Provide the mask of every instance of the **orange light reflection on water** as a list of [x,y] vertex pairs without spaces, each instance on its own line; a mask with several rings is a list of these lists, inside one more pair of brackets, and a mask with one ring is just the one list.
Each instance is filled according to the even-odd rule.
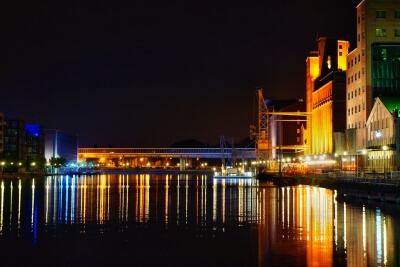
[[[333,266],[333,218],[334,214],[333,209],[333,191],[315,187],[303,187],[274,188],[263,189],[259,191],[259,250],[259,265],[264,266],[270,261],[278,260],[282,266],[295,263],[304,266]],[[270,201],[276,199],[278,201]]]

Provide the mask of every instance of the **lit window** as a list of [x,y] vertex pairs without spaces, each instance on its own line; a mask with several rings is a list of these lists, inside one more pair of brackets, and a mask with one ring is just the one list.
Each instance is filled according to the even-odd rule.
[[386,29],[376,29],[376,37],[386,37]]

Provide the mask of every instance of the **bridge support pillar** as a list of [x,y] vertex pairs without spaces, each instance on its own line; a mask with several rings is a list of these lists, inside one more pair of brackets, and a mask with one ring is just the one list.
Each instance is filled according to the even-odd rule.
[[182,158],[181,156],[180,161],[180,169],[181,171],[186,170],[189,166],[191,169],[192,165],[192,159],[188,158]]

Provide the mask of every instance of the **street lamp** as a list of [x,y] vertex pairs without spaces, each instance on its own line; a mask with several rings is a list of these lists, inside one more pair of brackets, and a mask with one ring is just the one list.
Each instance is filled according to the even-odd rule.
[[388,146],[384,145],[383,147],[382,145],[383,152],[384,150],[383,157],[383,168],[384,172],[382,173],[384,173],[384,177],[386,178],[385,165],[385,159],[386,151],[388,148]]

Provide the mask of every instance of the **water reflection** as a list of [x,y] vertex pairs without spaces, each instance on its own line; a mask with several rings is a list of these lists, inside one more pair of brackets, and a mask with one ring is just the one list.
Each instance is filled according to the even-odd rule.
[[[258,262],[258,266],[394,266],[399,263],[399,248],[397,241],[400,237],[396,227],[400,224],[397,207],[374,202],[362,203],[351,202],[347,199],[338,201],[334,191],[316,187],[303,186],[289,187],[276,187],[270,184],[259,184],[257,180],[249,179],[214,179],[205,175],[138,174],[134,175],[61,176],[30,179],[0,179],[0,247],[11,247],[21,243],[35,247],[49,235],[56,237],[61,236],[67,233],[77,235],[115,233],[132,233],[133,229],[143,229],[162,230],[165,235],[175,235],[183,232],[192,234],[197,237],[211,236],[204,250],[218,240],[218,245],[234,246],[233,242],[240,242],[237,251],[228,251],[248,263]],[[242,253],[243,245],[250,250],[254,247],[256,252]],[[389,206],[393,208],[394,212],[387,211]]]

